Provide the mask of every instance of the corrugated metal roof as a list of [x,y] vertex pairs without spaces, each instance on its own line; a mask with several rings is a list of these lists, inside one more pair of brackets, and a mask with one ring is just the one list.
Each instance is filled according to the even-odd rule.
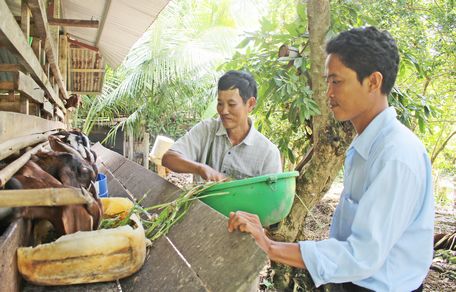
[[100,25],[98,29],[89,28],[65,27],[64,30],[72,36],[88,44],[98,47],[107,63],[114,67],[118,66],[123,60],[131,47],[147,29],[170,0],[62,0],[62,18],[71,19],[91,19],[100,21]]
[[[113,67],[118,66],[123,60],[131,47],[141,36],[154,21],[170,0],[61,0],[61,18],[68,19],[99,20],[100,24],[99,28],[64,27],[64,31],[79,40],[88,44],[99,48],[105,61]],[[7,3],[14,15],[20,15],[20,7],[21,0],[6,0]]]

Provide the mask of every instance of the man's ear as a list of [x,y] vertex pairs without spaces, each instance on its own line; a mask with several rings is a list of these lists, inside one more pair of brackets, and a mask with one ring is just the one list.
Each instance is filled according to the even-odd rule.
[[256,104],[256,98],[252,96],[253,97],[251,97],[247,100],[247,104],[249,112],[251,112],[254,108]]
[[383,76],[380,72],[376,71],[375,71],[368,77],[369,79],[369,88],[370,92],[376,91],[377,89],[380,93],[381,92],[381,88],[383,81]]

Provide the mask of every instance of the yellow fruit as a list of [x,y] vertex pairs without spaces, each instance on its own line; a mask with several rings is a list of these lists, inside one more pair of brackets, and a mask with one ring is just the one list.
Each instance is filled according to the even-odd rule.
[[101,202],[103,207],[103,211],[104,217],[113,217],[118,216],[122,218],[125,218],[129,213],[135,204],[130,200],[126,198],[118,197],[112,197],[110,198],[101,198]]

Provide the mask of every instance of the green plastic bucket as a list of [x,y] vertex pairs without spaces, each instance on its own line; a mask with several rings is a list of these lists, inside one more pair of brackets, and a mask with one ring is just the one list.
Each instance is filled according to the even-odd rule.
[[[267,226],[279,222],[287,216],[291,209],[296,190],[296,178],[299,173],[295,171],[261,176],[217,184],[209,188],[200,195],[203,196],[215,194],[216,195],[202,198],[200,200],[219,212],[228,217],[230,212],[243,211],[258,215],[263,226]],[[228,194],[217,195],[226,192]]]

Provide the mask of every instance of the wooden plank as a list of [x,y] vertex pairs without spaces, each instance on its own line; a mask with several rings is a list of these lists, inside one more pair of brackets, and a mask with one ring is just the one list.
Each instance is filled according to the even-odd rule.
[[160,177],[152,171],[146,169],[140,165],[127,159],[121,155],[104,147],[100,143],[96,143],[91,149],[96,152],[98,157],[97,161],[105,166],[112,174],[115,178],[119,180],[122,184],[137,200],[142,199],[143,195],[147,193],[147,197],[143,201],[143,206],[150,206],[174,200],[181,190],[177,187]]
[[41,104],[31,103],[30,106],[30,115],[37,116],[37,117],[41,117]]
[[74,27],[97,28],[99,27],[99,21],[97,20],[91,20],[71,19],[65,19],[51,18],[49,17],[48,21],[50,26],[51,25],[61,26]]
[[22,93],[20,95],[20,112],[24,114],[29,115],[29,100],[28,96]]
[[[192,206],[182,221],[172,228],[169,234],[155,242],[143,268],[137,273],[126,279],[121,281],[122,291],[250,291],[260,271],[264,266],[267,260],[265,255],[249,235],[238,233],[228,233],[226,227],[227,219],[201,202],[196,201]],[[113,174],[128,190],[154,187],[151,198],[155,200],[169,201],[160,189],[163,179],[130,161],[124,161]],[[104,158],[113,158],[117,155],[108,155],[111,151],[99,145],[95,145],[92,149],[99,153],[100,163],[105,164]],[[171,190],[179,190],[174,186],[170,186]],[[189,285],[188,281],[193,284]],[[184,267],[188,267],[189,271]]]
[[46,120],[38,117],[17,113],[0,111],[0,144],[10,139],[22,136],[41,133],[56,129],[64,129],[65,125],[60,122]]
[[64,116],[63,112],[59,109],[60,108],[55,107],[55,115],[61,119],[63,122]]
[[20,103],[17,101],[13,101],[6,99],[7,100],[0,99],[0,108],[5,111],[10,112],[20,113]]
[[62,35],[58,38],[60,38],[59,45],[60,45],[59,54],[59,63],[62,76],[63,79],[65,84],[67,85],[67,90],[68,88],[68,74],[67,70],[68,54],[68,44],[66,35]]
[[15,81],[14,83],[11,79],[11,81],[0,81],[0,90],[9,91],[13,91],[15,88]]
[[85,91],[71,91],[71,93],[73,93],[83,95],[97,95],[101,93],[101,89],[98,91],[89,91],[91,92]]
[[29,7],[32,13],[34,22],[38,31],[45,43],[46,56],[51,68],[53,75],[56,80],[60,90],[60,92],[64,99],[68,99],[69,97],[58,66],[58,57],[56,49],[49,30],[48,23],[44,1],[40,0],[28,0]]
[[0,71],[7,72],[11,72],[24,71],[24,68],[19,64],[0,64]]
[[50,102],[46,101],[43,104],[43,110],[47,113],[52,117],[54,116],[54,107]]
[[0,160],[5,158],[19,150],[29,146],[31,146],[36,144],[47,140],[49,135],[56,133],[54,130],[49,132],[29,135],[10,139],[0,144]]
[[16,90],[17,90],[33,100],[38,103],[43,103],[48,100],[44,98],[44,91],[40,88],[32,78],[19,71],[18,70],[17,81],[17,86]]
[[73,45],[84,48],[97,52],[99,51],[98,47],[93,46],[79,41],[75,39],[68,37],[68,42]]
[[267,262],[267,258],[263,251],[258,247],[250,235],[238,233],[229,233],[226,228],[227,224],[227,219],[216,211],[199,201],[193,204],[183,220],[173,227],[167,235],[176,247],[207,286],[210,291],[247,291],[255,281],[259,273]]
[[17,219],[13,221],[5,232],[0,238],[0,291],[19,291],[21,286],[21,278],[17,270],[16,251],[18,246],[24,246],[28,240],[27,235],[30,234],[30,225],[29,221],[25,221],[22,219]]
[[14,90],[18,91],[26,97],[32,99],[33,101],[41,104],[46,100],[44,96],[44,91],[40,89],[40,88],[32,78],[26,75],[20,71],[14,71],[11,69],[19,67],[16,65],[12,64],[8,64],[3,68],[9,70],[3,70],[12,72],[13,79],[10,81],[6,81],[0,82],[0,89],[5,90]]
[[[166,237],[162,237],[154,243],[144,265],[141,270],[126,279],[120,280],[123,292],[150,291],[187,291],[191,292],[196,291],[209,291],[195,273],[185,262],[179,255],[173,247],[168,241]],[[220,277],[224,277],[223,273]]]
[[90,148],[97,154],[98,158],[97,161],[104,164],[106,168],[107,168],[112,172],[116,171],[125,161],[125,158],[121,155],[104,147],[99,142],[94,145]]
[[16,207],[39,206],[57,206],[81,204],[88,204],[93,202],[93,198],[89,194],[85,193],[80,189],[74,188],[45,188],[43,189],[28,189],[0,190],[0,207]]
[[70,72],[88,73],[95,73],[100,72],[102,73],[106,71],[103,69],[72,69],[74,68],[70,69]]
[[32,42],[31,46],[34,53],[39,63],[41,64],[41,40],[39,38],[35,37],[34,37],[32,41]]
[[30,283],[25,283],[24,287],[21,292],[37,292],[60,291],[83,292],[89,292],[87,291],[94,292],[120,292],[120,291],[116,282],[107,282],[105,283],[81,284],[77,285],[65,286],[37,286]]
[[30,15],[31,15],[29,7],[27,5],[26,0],[22,0],[21,3],[21,25],[21,29],[23,32],[26,39],[28,40],[28,39],[30,35]]
[[25,38],[20,28],[14,18],[5,0],[0,0],[0,41],[10,49],[10,51],[18,56],[20,62],[32,76],[32,77],[39,85],[45,89],[47,95],[65,112],[67,112],[61,100],[55,94],[48,79],[43,70],[37,57]]
[[106,176],[108,185],[108,192],[109,196],[116,197],[124,197],[136,202],[137,201],[132,195],[131,197],[129,193],[118,179],[114,177],[114,176],[110,170],[101,162],[102,163],[97,163],[98,171],[99,173],[103,173]]
[[113,172],[114,176],[120,180],[123,184],[133,195],[137,199],[142,199],[145,194],[148,196],[142,201],[142,206],[150,206],[174,200],[181,191],[179,188],[165,180],[153,172],[130,160],[126,160],[117,170]]

